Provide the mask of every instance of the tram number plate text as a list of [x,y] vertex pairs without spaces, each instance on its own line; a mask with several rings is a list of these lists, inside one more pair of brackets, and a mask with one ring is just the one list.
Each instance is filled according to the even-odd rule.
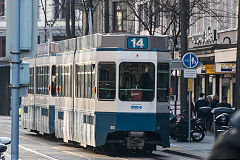
[[128,48],[131,49],[147,49],[148,47],[148,41],[147,37],[128,37]]

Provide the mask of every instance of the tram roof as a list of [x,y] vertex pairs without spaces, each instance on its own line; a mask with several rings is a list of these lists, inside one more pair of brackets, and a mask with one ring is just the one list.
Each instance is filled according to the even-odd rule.
[[[55,47],[52,49],[55,53],[59,53],[72,51],[77,50],[84,50],[96,48],[98,50],[103,50],[103,48],[118,48],[118,50],[134,50],[138,51],[140,50],[144,51],[155,50],[160,50],[160,51],[164,50],[168,50],[168,36],[147,36],[143,35],[125,34],[94,34],[92,35],[83,36],[79,37],[56,42],[52,45],[49,46],[51,47]],[[129,42],[134,42],[139,44],[141,46],[141,45],[145,45],[144,47],[140,47],[134,48],[133,46],[129,47]]]

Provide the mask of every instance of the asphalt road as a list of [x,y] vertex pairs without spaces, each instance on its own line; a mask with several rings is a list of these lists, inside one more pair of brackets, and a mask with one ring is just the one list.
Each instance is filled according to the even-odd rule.
[[[117,159],[124,160],[176,160],[176,159],[180,160],[193,159],[186,157],[161,151],[154,152],[154,154],[146,155],[141,155],[133,154],[123,155],[111,156],[105,155],[101,153],[95,153],[80,147],[76,147],[71,144],[65,143],[57,139],[35,134],[21,129],[19,131],[19,159],[24,160],[119,160]],[[11,137],[11,117],[0,116],[0,137]],[[6,153],[6,159],[11,159],[11,145],[8,145],[8,149]],[[21,121],[20,124],[21,127]]]

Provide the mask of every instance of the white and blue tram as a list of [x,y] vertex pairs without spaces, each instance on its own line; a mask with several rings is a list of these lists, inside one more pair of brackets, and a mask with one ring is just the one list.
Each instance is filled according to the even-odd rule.
[[45,55],[40,55],[30,59],[25,59],[30,65],[30,75],[29,96],[22,99],[22,122],[23,128],[43,134],[50,134],[54,135],[58,138],[62,138],[64,142],[73,141],[78,143],[82,146],[86,146],[99,147],[104,145],[112,148],[115,146],[123,146],[131,150],[140,150],[151,151],[155,149],[156,145],[161,145],[164,147],[169,147],[169,67],[170,53],[167,47],[167,37],[128,35],[105,35],[97,34],[92,36],[80,37],[69,42],[75,42],[75,50],[64,50],[63,52]]

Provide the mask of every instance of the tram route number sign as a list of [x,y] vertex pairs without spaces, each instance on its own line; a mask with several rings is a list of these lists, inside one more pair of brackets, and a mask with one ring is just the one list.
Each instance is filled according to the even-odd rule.
[[127,45],[129,49],[147,49],[148,47],[148,41],[147,37],[128,37],[127,40]]

